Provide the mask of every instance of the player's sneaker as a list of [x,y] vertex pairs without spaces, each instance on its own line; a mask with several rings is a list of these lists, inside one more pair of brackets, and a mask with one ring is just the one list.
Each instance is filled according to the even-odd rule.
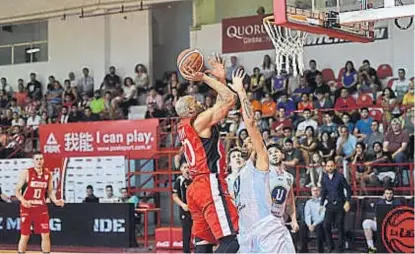
[[374,247],[369,247],[368,249],[368,253],[376,253],[377,249]]

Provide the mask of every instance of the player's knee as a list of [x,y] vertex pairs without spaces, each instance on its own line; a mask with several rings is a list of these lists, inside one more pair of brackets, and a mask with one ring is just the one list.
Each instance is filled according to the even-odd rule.
[[236,235],[229,235],[231,236],[226,236],[220,239],[219,243],[219,247],[216,249],[215,253],[236,253],[239,249],[240,246],[239,245]]
[[41,238],[45,240],[49,240],[50,236],[50,233],[41,233]]
[[21,234],[20,239],[21,242],[26,242],[26,244],[29,240],[30,236],[30,234],[25,235],[27,234]]
[[373,222],[369,219],[365,219],[362,223],[362,228],[365,230],[370,230],[371,228],[371,224]]

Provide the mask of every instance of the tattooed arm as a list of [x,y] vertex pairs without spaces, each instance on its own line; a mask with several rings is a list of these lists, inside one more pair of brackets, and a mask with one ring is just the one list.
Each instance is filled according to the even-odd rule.
[[184,76],[189,80],[198,81],[202,81],[218,93],[217,100],[213,107],[205,110],[199,114],[193,122],[193,126],[199,136],[205,138],[209,138],[211,134],[211,127],[217,124],[221,120],[227,116],[228,112],[232,109],[235,104],[236,100],[236,96],[234,92],[226,85],[215,79],[201,72],[195,72],[189,68],[182,71]]
[[262,136],[255,124],[254,115],[251,104],[247,97],[246,92],[243,87],[243,83],[242,81],[245,74],[242,70],[239,70],[234,73],[233,78],[233,82],[232,87],[237,93],[241,103],[242,110],[242,114],[244,122],[252,143],[253,149],[257,156],[256,163],[256,169],[263,171],[269,171],[269,160],[267,151],[263,141]]

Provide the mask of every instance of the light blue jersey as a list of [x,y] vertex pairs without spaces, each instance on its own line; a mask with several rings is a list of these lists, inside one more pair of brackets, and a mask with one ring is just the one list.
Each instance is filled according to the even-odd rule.
[[[280,178],[278,177],[271,181],[271,176],[276,172],[260,171],[255,168],[252,162],[249,159],[244,167],[240,170],[239,175],[235,178],[233,186],[234,195],[235,199],[235,203],[238,209],[239,219],[239,232],[238,239],[240,246],[239,253],[295,253],[295,251],[291,236],[285,225],[283,219],[271,213],[272,200],[271,198],[272,192],[270,188],[270,183],[277,184],[280,182]],[[284,178],[292,179],[292,175],[284,175]],[[279,193],[278,198],[288,197],[280,194]],[[288,192],[290,187],[284,186]]]
[[255,168],[251,160],[248,160],[245,165],[240,171],[234,182],[233,186],[235,205],[237,206],[239,217],[239,230],[241,235],[248,233],[253,225],[263,218],[270,214],[271,199],[268,181],[269,173],[264,171],[260,171]]
[[284,170],[279,174],[274,167],[270,166],[270,177],[269,175],[271,195],[272,201],[271,212],[274,216],[279,217],[283,217],[285,212],[286,202],[294,181],[293,175],[288,172]]

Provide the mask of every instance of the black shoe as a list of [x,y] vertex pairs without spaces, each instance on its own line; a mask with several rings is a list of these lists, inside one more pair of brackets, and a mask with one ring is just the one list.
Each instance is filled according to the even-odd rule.
[[376,253],[377,251],[377,249],[373,247],[369,247],[368,249],[368,253]]

